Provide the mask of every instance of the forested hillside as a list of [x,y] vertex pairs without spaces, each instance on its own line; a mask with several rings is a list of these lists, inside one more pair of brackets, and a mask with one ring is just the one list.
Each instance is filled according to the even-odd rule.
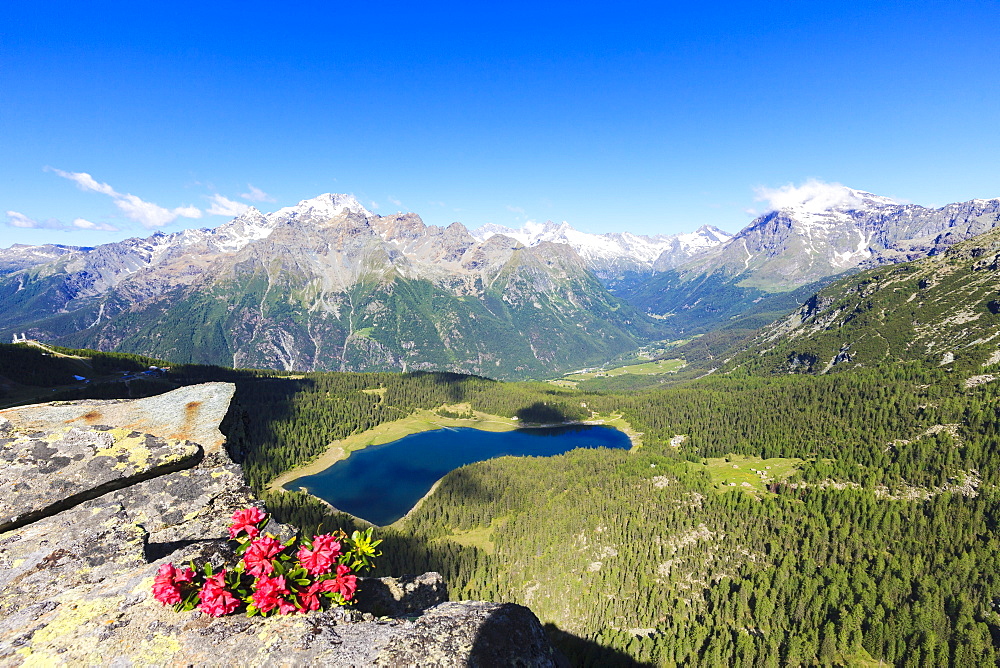
[[[764,665],[883,661],[909,665],[992,663],[998,619],[992,602],[1000,593],[997,573],[997,389],[988,383],[967,389],[960,378],[913,364],[828,377],[712,378],[684,387],[630,396],[585,396],[589,407],[622,412],[643,434],[644,448],[634,453],[583,450],[548,459],[507,458],[463,467],[445,478],[435,494],[406,520],[387,530],[383,573],[439,569],[447,575],[455,596],[523,602],[560,630],[564,649],[585,663],[604,665],[615,656],[603,653],[610,647],[655,664]],[[801,460],[793,477],[733,488],[700,462],[732,453]],[[517,388],[520,401],[533,401],[528,387],[460,381],[452,384],[448,400],[469,400],[476,409],[502,411],[492,393]],[[320,522],[321,511],[300,494],[268,499],[305,527]],[[582,395],[562,392],[544,395],[571,406]],[[678,449],[668,444],[675,435],[688,436]],[[597,645],[574,643],[574,637],[595,640]],[[350,524],[343,515],[327,522]]]
[[440,570],[448,579],[452,597],[516,601],[532,607],[568,656],[580,665],[808,665],[813,664],[994,665],[1000,634],[997,525],[1000,466],[997,444],[1000,385],[985,380],[1000,370],[980,364],[972,372],[917,361],[853,368],[842,374],[755,376],[743,372],[712,376],[676,387],[623,394],[582,392],[540,384],[511,384],[464,376],[436,374],[313,374],[285,376],[202,367],[174,367],[163,382],[186,383],[210,379],[235,380],[238,394],[225,425],[230,449],[278,516],[312,531],[319,524],[350,527],[355,521],[300,493],[265,493],[263,487],[277,474],[316,456],[332,441],[421,409],[464,402],[477,411],[526,419],[581,419],[593,412],[619,413],[642,434],[643,446],[635,451],[580,450],[550,458],[504,458],[463,467],[449,474],[417,510],[396,525],[378,530],[384,540],[381,574]]
[[907,360],[923,360],[927,365],[951,368],[960,373],[972,374],[997,352],[997,338],[1000,327],[1000,232],[993,231],[952,246],[943,252],[921,260],[869,270],[820,290],[795,311],[764,328],[727,362],[715,364],[722,371],[745,369],[757,373],[822,373]]

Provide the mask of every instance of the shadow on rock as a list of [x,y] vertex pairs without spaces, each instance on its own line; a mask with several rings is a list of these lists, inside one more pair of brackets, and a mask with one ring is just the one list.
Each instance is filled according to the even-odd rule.
[[359,584],[355,606],[358,611],[370,613],[377,617],[402,617],[419,613],[431,607],[447,601],[447,591],[445,582],[441,575],[434,571],[415,576],[372,578],[362,578]]

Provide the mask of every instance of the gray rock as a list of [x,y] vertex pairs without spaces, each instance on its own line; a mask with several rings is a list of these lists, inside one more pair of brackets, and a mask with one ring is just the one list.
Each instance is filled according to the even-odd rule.
[[357,609],[371,613],[378,617],[401,617],[418,613],[433,606],[447,601],[447,591],[446,584],[440,573],[432,572],[416,576],[373,578],[362,578],[359,582],[358,596],[356,602]]
[[145,532],[132,522],[119,504],[107,503],[65,511],[12,531],[0,534],[0,628],[8,626],[6,617],[27,604],[35,602],[54,601],[81,588],[115,579],[124,573],[148,567],[144,552]]
[[207,455],[219,452],[225,440],[218,427],[226,413],[235,390],[235,384],[215,382],[180,388],[164,394],[136,400],[90,400],[52,403],[13,408],[0,411],[0,417],[11,422],[15,430],[23,432],[40,431],[49,432],[72,426],[116,425],[120,428],[177,440],[187,440],[200,444]]
[[510,603],[501,604],[484,602],[463,601],[443,603],[428,611],[411,626],[400,630],[385,645],[377,657],[376,665],[397,667],[404,666],[467,666],[473,668],[490,668],[498,666],[547,667],[557,665],[556,654],[538,620],[528,608]]
[[91,427],[65,427],[53,432],[34,432],[0,440],[0,487],[11,492],[0,496],[0,531],[12,529],[117,488],[193,464],[201,453],[201,448],[194,443],[160,438],[126,429]]
[[[147,555],[154,559],[165,556],[182,545],[214,539],[228,539],[228,527],[234,512],[258,503],[244,480],[241,468],[234,464],[206,468],[203,463],[196,468],[170,473],[109,493],[90,503],[118,503],[125,509],[132,521],[142,526],[148,534]],[[275,532],[272,526],[269,531]]]

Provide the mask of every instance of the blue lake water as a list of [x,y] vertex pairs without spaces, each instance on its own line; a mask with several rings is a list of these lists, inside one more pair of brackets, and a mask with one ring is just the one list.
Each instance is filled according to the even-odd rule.
[[606,448],[629,449],[632,443],[623,432],[609,427],[580,425],[564,427],[520,430],[496,433],[467,428],[447,428],[410,435],[390,443],[364,448],[320,473],[302,477],[286,485],[290,489],[305,488],[308,492],[327,501],[340,510],[382,526],[392,523],[405,515],[431,488],[435,482],[452,470],[467,464],[503,456],[553,456],[577,448]]

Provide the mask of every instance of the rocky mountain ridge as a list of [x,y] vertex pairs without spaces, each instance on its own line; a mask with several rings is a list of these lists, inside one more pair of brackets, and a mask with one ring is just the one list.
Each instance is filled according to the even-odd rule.
[[841,186],[819,201],[806,201],[776,209],[759,216],[726,243],[713,248],[684,265],[658,273],[648,281],[614,293],[646,313],[667,321],[667,325],[677,336],[705,332],[743,318],[746,328],[755,329],[790,311],[821,286],[841,276],[866,268],[911,260],[941,252],[949,246],[1000,226],[1000,199],[978,199],[933,209],[912,204],[899,204],[890,199]]
[[994,228],[1000,221],[1000,199],[974,200],[933,209],[913,204],[900,204],[888,198],[844,187],[840,201],[822,207],[805,202],[766,213],[735,235],[729,243],[710,252],[699,263],[686,265],[681,271],[700,275],[720,270],[734,276],[742,276],[741,285],[776,291],[786,290],[852,269],[915,259]]
[[592,234],[577,231],[565,222],[558,224],[548,221],[544,224],[528,223],[519,229],[490,224],[471,231],[476,240],[484,241],[497,234],[515,239],[526,246],[533,246],[543,242],[561,243],[572,247],[585,261],[589,269],[607,285],[613,286],[623,281],[631,274],[633,279],[684,264],[703,253],[730,240],[732,236],[716,227],[705,225],[690,233],[648,236],[623,232]]
[[479,243],[462,225],[426,226],[415,213],[375,217],[349,196],[325,195],[267,215],[253,209],[214,230],[196,230],[68,252],[54,260],[0,276],[0,306],[4,313],[0,336],[23,331],[35,338],[81,347],[154,353],[173,360],[300,370],[397,370],[440,369],[504,377],[545,373],[618,354],[635,346],[645,336],[643,318],[609,294],[570,247],[546,242],[529,248],[500,234]]
[[740,352],[720,367],[720,372],[742,368],[762,369],[780,373],[822,373],[920,358],[931,364],[973,375],[1000,362],[1000,298],[1000,230],[994,230],[948,247],[939,253],[907,263],[878,267],[834,283],[816,293],[796,310],[761,330]]
[[510,379],[543,377],[605,361],[655,339],[680,338],[726,326],[754,329],[793,309],[820,286],[843,274],[941,252],[950,245],[998,226],[1000,200],[977,200],[931,209],[844,187],[829,187],[823,196],[790,203],[759,217],[733,236],[707,226],[687,235],[585,234],[565,224],[530,224],[519,230],[490,225],[471,232],[458,222],[445,227],[427,225],[414,213],[375,216],[350,195],[325,194],[267,214],[253,208],[214,230],[191,230],[87,248],[47,246],[10,248],[0,253],[0,338],[22,333],[62,345],[151,354],[176,361],[299,370],[443,370]]

